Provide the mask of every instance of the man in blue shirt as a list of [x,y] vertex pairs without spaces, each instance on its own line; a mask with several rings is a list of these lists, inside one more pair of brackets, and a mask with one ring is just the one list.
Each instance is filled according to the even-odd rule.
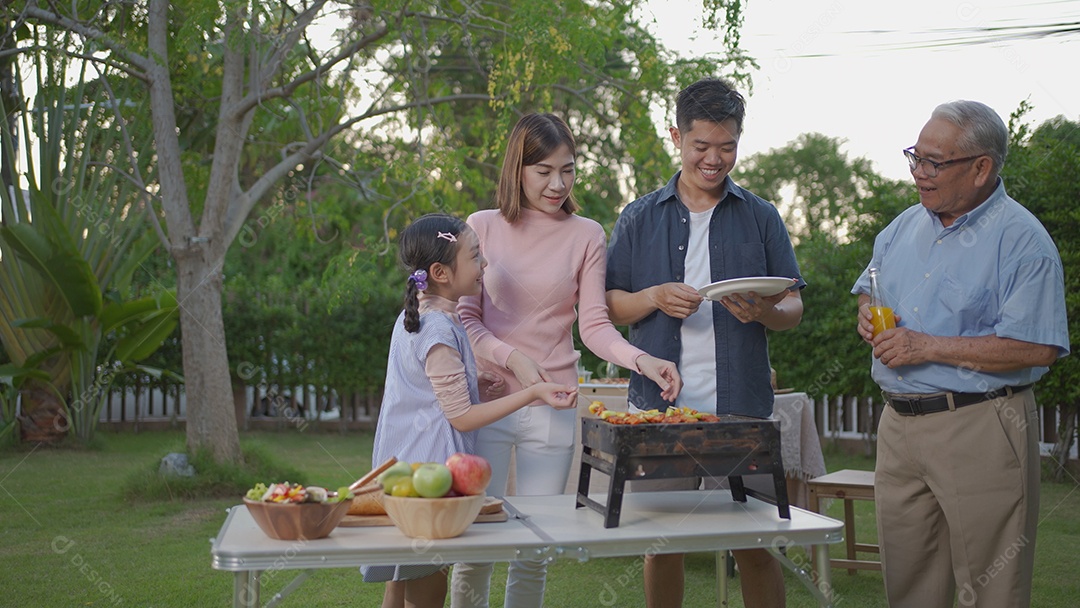
[[[766,330],[786,330],[800,323],[803,308],[799,289],[804,286],[786,228],[774,206],[733,183],[728,176],[736,160],[745,109],[744,98],[723,80],[707,79],[692,84],[679,94],[676,104],[676,126],[669,131],[681,157],[681,170],[664,187],[628,204],[617,221],[608,247],[607,296],[610,316],[616,324],[630,324],[630,342],[654,356],[677,362],[684,384],[676,403],[707,412],[763,417],[772,415],[773,401]],[[781,566],[765,549],[733,551],[740,568],[744,605],[753,608],[785,606],[785,596]],[[649,608],[681,607],[683,596],[683,556],[679,554],[646,555],[644,570],[646,603]],[[757,276],[792,277],[791,288],[766,298],[753,292],[725,296],[718,302],[704,302],[697,289],[721,280]],[[629,405],[642,409],[664,406],[660,394],[634,373],[629,386]],[[715,480],[705,480],[707,487],[715,487]]]
[[921,201],[904,211],[877,236],[870,267],[877,267],[885,306],[893,308],[898,326],[874,336],[869,308],[869,278],[865,271],[851,291],[859,296],[858,332],[873,348],[872,376],[882,389],[887,405],[880,420],[875,478],[876,509],[887,596],[891,607],[944,608],[959,605],[985,607],[1029,607],[1039,495],[1038,411],[1031,387],[1056,359],[1069,353],[1062,265],[1056,247],[1038,219],[1007,195],[999,173],[1007,153],[1008,132],[1000,117],[986,105],[968,100],[938,105],[912,148],[904,149]]

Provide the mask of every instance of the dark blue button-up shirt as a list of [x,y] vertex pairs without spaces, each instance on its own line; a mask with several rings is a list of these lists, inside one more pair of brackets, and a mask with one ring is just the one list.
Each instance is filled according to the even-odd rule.
[[[679,200],[676,186],[679,176],[678,172],[663,188],[643,196],[626,207],[615,224],[608,249],[606,288],[634,292],[659,284],[684,281],[686,252],[689,241],[689,211]],[[712,212],[709,229],[710,275],[713,282],[740,277],[777,276],[797,278],[796,288],[804,287],[788,233],[778,212],[772,204],[736,185],[729,177],[725,182],[725,195]],[[712,305],[717,371],[716,413],[764,417],[771,416],[773,403],[766,328],[758,322],[742,323],[718,303]],[[682,321],[657,310],[630,326],[630,342],[652,355],[678,363],[681,355],[680,334]],[[629,402],[642,409],[663,406],[658,385],[634,372],[629,386]]]

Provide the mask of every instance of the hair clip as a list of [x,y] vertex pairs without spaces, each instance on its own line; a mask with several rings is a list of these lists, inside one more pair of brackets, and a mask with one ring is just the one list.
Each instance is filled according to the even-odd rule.
[[427,279],[427,271],[422,269],[414,271],[408,278],[407,281],[414,283],[419,291],[424,291],[428,288]]
[[438,238],[444,239],[452,243],[456,243],[457,239],[456,235],[448,232],[438,232],[437,237]]

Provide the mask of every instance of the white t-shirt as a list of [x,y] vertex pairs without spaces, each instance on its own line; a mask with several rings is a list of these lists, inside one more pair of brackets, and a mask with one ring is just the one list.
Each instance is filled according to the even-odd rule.
[[[716,370],[715,339],[712,307],[717,304],[709,300],[704,300],[695,313],[682,321],[680,340],[682,348],[679,365],[683,385],[675,405],[689,407],[702,412],[716,413]],[[698,213],[690,212],[690,233],[684,270],[684,283],[698,290],[711,283],[709,248],[709,226],[713,209]]]

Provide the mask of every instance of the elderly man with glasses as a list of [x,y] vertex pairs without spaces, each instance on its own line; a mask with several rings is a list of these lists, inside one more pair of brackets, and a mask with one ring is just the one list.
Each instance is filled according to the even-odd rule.
[[1029,607],[1039,498],[1038,412],[1032,386],[1055,360],[1069,353],[1062,266],[1057,249],[1038,219],[1007,194],[999,174],[1007,153],[1008,132],[1000,117],[984,103],[958,100],[937,106],[913,147],[904,150],[921,200],[898,216],[877,236],[868,269],[877,266],[884,305],[894,309],[896,326],[874,335],[869,308],[869,278],[865,271],[851,291],[859,296],[858,332],[872,347],[872,376],[881,388],[886,405],[879,427],[875,484],[877,517],[887,596],[891,608],[1002,607]]

